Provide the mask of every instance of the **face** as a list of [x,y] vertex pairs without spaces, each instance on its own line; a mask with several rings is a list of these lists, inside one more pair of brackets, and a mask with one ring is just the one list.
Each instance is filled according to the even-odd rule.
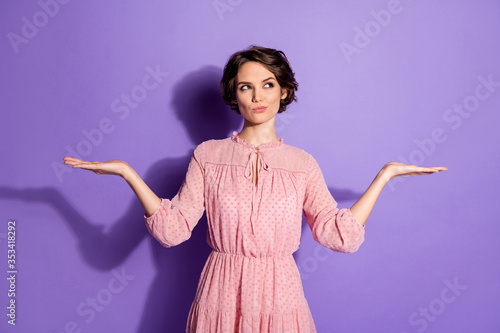
[[274,121],[274,118],[278,111],[280,106],[280,99],[287,96],[286,90],[281,88],[274,74],[266,68],[263,64],[254,61],[243,64],[239,70],[236,79],[236,100],[240,112],[247,122],[254,124],[261,124],[270,121]]

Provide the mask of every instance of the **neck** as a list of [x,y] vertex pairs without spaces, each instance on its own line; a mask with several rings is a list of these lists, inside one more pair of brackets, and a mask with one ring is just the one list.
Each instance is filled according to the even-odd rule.
[[261,144],[276,141],[280,141],[276,134],[274,119],[265,123],[259,124],[254,124],[250,123],[245,120],[243,127],[239,134],[240,137],[247,142],[256,146]]

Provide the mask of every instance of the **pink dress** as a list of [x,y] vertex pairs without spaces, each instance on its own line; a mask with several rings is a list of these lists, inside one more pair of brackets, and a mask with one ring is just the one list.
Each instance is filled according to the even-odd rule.
[[[350,253],[356,251],[364,240],[364,227],[356,221],[349,209],[339,210],[325,183],[322,173],[315,159],[309,154],[298,148],[284,144],[282,140],[262,144],[257,147],[246,142],[234,132],[232,137],[220,140],[209,140],[198,145],[192,156],[185,179],[176,196],[170,200],[163,198],[159,208],[149,217],[145,218],[148,231],[165,247],[172,247],[186,240],[206,209],[208,228],[207,242],[212,249],[202,272],[195,297],[189,313],[186,332],[246,332],[298,332],[303,333],[316,332],[312,316],[304,295],[300,275],[292,254],[299,248],[303,212],[315,240],[334,251]],[[253,165],[258,157],[257,183],[252,182]]]

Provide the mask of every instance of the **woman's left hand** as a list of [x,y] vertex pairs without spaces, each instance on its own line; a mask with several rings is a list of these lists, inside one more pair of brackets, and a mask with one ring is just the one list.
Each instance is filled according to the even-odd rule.
[[390,162],[385,164],[381,171],[388,180],[397,177],[408,176],[423,175],[437,173],[441,171],[449,170],[447,168],[442,166],[434,167],[420,167],[415,165],[411,165],[398,162]]
[[369,216],[380,193],[389,180],[396,177],[420,175],[432,174],[448,170],[446,167],[438,166],[440,167],[421,167],[414,165],[409,165],[398,162],[390,162],[385,164],[368,188],[356,203],[351,207],[351,211],[357,221],[364,226]]

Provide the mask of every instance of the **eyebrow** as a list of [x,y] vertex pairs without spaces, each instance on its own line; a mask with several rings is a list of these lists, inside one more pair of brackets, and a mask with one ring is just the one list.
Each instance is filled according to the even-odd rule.
[[[238,86],[242,84],[251,84],[251,82],[241,81],[242,82],[238,82],[237,85]],[[271,77],[269,77],[265,79],[261,82],[264,82],[270,80],[275,80],[275,78]]]

